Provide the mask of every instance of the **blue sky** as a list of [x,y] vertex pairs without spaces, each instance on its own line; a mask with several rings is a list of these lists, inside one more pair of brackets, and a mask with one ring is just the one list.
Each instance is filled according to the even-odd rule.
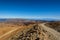
[[60,19],[60,0],[0,0],[0,18],[51,18]]

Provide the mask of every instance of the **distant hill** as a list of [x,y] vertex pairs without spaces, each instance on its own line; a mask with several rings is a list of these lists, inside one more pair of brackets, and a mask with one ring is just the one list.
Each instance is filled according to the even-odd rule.
[[8,19],[1,19],[0,17],[0,22],[5,21]]
[[60,19],[48,18],[43,18],[39,20],[51,21],[60,21]]
[[32,19],[22,19],[20,18],[16,19],[10,18],[12,19],[0,18],[0,22],[5,22],[3,21],[7,22],[5,21],[11,22],[15,22],[13,21],[20,22],[25,22],[34,21],[43,22],[54,21],[60,21],[59,19],[48,18],[44,18],[36,19],[38,18]]

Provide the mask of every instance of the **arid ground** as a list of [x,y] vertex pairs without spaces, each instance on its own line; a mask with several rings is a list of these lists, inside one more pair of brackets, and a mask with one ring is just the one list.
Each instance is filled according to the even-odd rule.
[[8,19],[4,21],[0,21],[0,40],[60,40],[60,21],[56,21],[52,22],[53,21],[49,22],[51,21],[44,21],[38,20],[34,20],[20,19]]

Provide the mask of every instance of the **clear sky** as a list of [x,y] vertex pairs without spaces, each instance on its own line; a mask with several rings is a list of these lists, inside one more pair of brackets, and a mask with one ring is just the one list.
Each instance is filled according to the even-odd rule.
[[60,19],[60,0],[0,0],[0,18],[53,18]]

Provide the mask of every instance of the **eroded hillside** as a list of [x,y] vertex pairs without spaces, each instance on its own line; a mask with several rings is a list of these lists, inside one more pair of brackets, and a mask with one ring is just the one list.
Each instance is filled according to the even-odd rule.
[[13,22],[15,21],[11,22],[13,21],[9,21],[7,22],[1,22],[0,25],[0,31],[1,29],[0,33],[1,37],[0,35],[0,40],[60,40],[60,33],[57,31],[47,26],[45,22],[40,22],[42,23],[33,21],[31,22],[32,21],[25,22],[27,21],[21,22],[17,21],[19,22]]

